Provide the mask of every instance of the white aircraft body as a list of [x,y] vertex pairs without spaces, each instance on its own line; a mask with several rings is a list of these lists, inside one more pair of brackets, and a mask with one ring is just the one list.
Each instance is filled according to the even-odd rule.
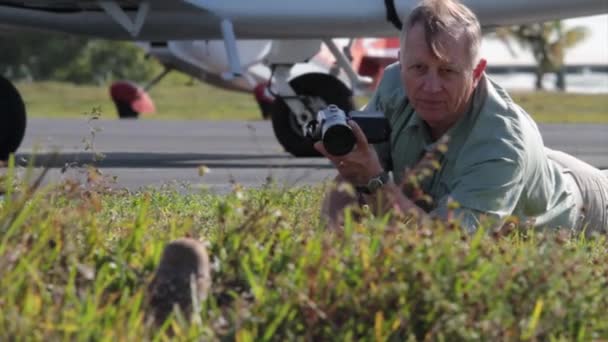
[[[358,41],[364,47],[363,55],[355,56],[350,49],[358,42],[351,39],[342,47],[332,38],[393,37],[397,35],[401,17],[406,16],[418,2],[413,0],[130,0],[0,0],[0,27],[39,29],[86,35],[91,37],[135,41],[163,64],[167,69],[146,87],[150,87],[171,70],[177,70],[197,77],[212,84],[230,89],[254,92],[264,114],[270,116],[276,136],[286,150],[296,156],[317,155],[304,134],[306,125],[318,110],[333,102],[347,111],[353,108],[352,93],[370,87],[376,75],[369,70],[369,58],[381,61],[393,54],[394,46],[381,48],[365,47],[366,41]],[[476,13],[485,29],[501,26],[608,13],[608,2],[604,0],[463,0]],[[0,161],[18,149],[25,132],[26,116],[22,98],[10,81],[0,77]],[[118,84],[112,90],[113,99],[121,116],[137,116],[138,112],[147,110],[145,90]],[[362,64],[368,73],[362,73]]]

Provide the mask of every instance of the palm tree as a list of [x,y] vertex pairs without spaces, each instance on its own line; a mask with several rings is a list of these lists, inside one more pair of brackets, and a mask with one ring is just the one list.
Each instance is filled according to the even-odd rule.
[[556,88],[560,90],[565,90],[564,63],[564,59],[566,51],[584,40],[589,34],[588,30],[582,26],[578,26],[567,29],[564,28],[561,21],[552,21],[550,22],[538,23],[516,26],[499,28],[495,31],[496,37],[502,41],[507,47],[512,55],[516,55],[511,44],[511,40],[516,40],[522,48],[531,50],[537,65],[536,72],[536,90],[543,90],[542,81],[545,73],[552,72],[556,72]]

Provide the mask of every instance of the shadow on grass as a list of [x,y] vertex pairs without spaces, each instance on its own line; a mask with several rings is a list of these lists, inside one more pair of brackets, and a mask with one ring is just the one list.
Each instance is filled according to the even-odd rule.
[[16,154],[16,160],[19,165],[26,165],[32,159],[35,167],[63,168],[69,166],[93,165],[102,168],[191,168],[198,167],[203,165],[212,168],[259,169],[275,168],[282,169],[293,169],[297,168],[314,169],[332,169],[332,165],[322,158],[314,158],[298,159],[286,154],[239,154],[217,153],[213,154],[203,153],[157,153],[113,152],[103,153],[99,161],[96,154],[91,152],[77,152],[75,153],[44,153],[38,154],[20,153]]

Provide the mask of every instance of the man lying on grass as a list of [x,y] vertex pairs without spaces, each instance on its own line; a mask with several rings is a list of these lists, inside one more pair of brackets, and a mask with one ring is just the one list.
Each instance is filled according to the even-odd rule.
[[[371,147],[357,124],[349,121],[358,141],[353,151],[341,157],[329,155],[321,141],[315,144],[316,149],[333,162],[338,171],[337,183],[346,182],[358,188],[358,196],[334,189],[326,194],[322,212],[331,226],[340,227],[345,207],[363,202],[373,207],[380,196],[390,204],[375,209],[381,212],[394,208],[403,213],[412,213],[421,218],[436,217],[446,219],[451,211],[467,231],[474,232],[483,216],[501,222],[512,215],[534,227],[569,228],[576,232],[607,232],[608,176],[597,169],[567,154],[545,148],[537,126],[530,116],[514,102],[504,90],[485,75],[486,61],[479,56],[481,37],[480,25],[475,15],[465,6],[455,1],[428,0],[423,2],[411,12],[402,29],[399,62],[388,67],[367,108],[384,112],[392,130],[389,142]],[[405,171],[414,167],[427,152],[434,149],[442,137],[449,137],[447,152],[439,158],[439,168],[421,184],[421,190],[432,198],[432,206],[424,207],[402,189]],[[460,205],[453,212],[447,208],[452,200]],[[389,179],[388,172],[393,174],[394,183]]]
[[[356,186],[360,195],[354,196],[338,187],[326,194],[322,212],[333,226],[340,226],[345,207],[363,202],[382,211],[395,209],[404,214],[412,213],[421,218],[437,217],[447,219],[452,199],[461,205],[454,210],[467,232],[475,232],[482,216],[492,217],[501,222],[512,215],[537,227],[566,227],[578,232],[586,228],[586,233],[607,231],[608,177],[599,170],[571,156],[545,148],[537,126],[527,113],[514,103],[504,90],[483,74],[487,62],[478,56],[481,37],[480,26],[474,14],[464,6],[454,1],[428,0],[411,12],[402,32],[400,62],[387,68],[380,84],[367,108],[384,112],[392,127],[390,143],[371,147],[356,122],[349,122],[358,141],[353,151],[341,157],[329,155],[320,141],[314,146],[335,164],[339,173],[336,181]],[[163,322],[176,303],[187,314],[197,307],[190,299],[205,297],[211,283],[208,256],[200,242],[190,239],[182,239],[170,243],[165,250],[148,294],[153,316],[158,323]],[[418,164],[421,160],[430,162],[427,152],[440,149],[445,136],[449,136],[448,149],[438,160],[438,167],[421,185],[422,190],[432,197],[434,205],[425,208],[410,194],[403,194],[404,172]],[[383,197],[388,205],[376,206],[378,197]],[[388,172],[392,172],[396,182],[389,181]]]

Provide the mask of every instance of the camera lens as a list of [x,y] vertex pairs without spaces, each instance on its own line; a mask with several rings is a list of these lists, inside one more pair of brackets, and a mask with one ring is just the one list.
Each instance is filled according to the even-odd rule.
[[350,152],[353,148],[355,144],[356,140],[352,131],[350,127],[345,125],[333,125],[324,133],[323,138],[323,144],[329,154],[336,156],[344,155]]

